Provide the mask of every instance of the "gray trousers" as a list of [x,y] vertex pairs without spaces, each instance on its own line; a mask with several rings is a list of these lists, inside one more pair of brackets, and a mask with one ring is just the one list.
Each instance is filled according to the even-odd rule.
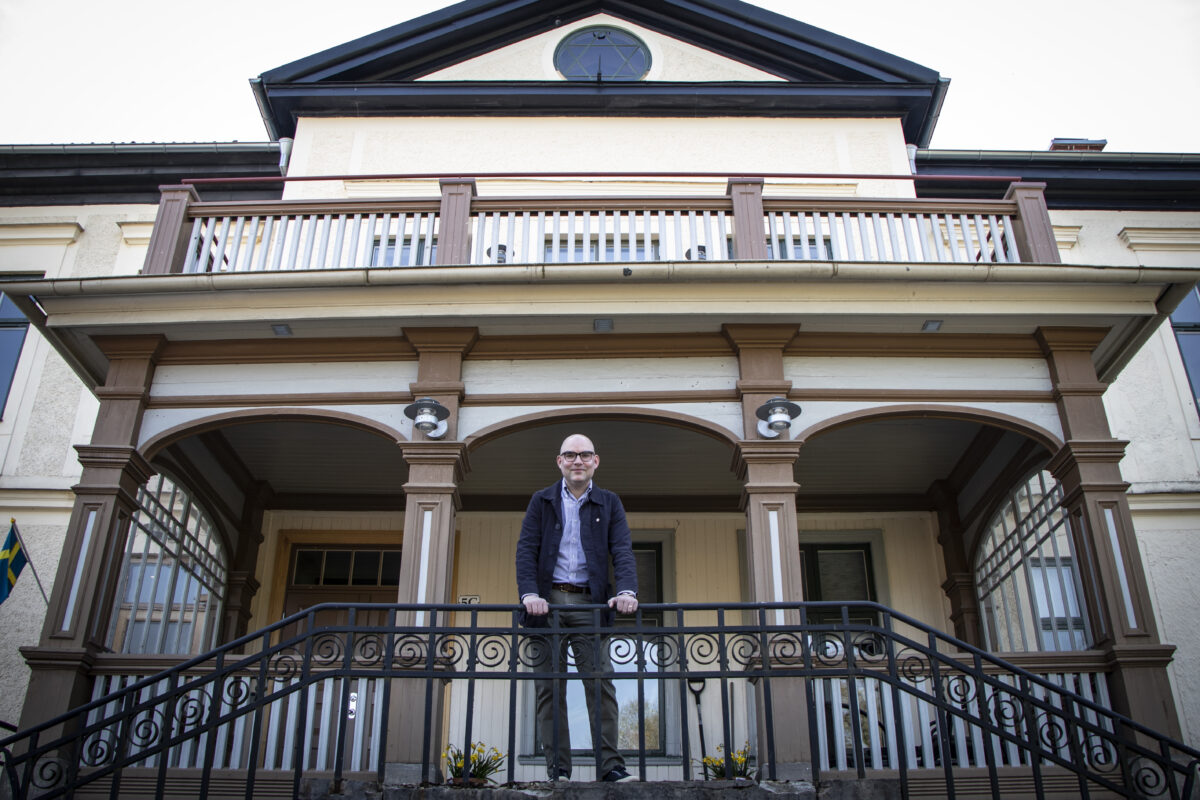
[[[558,771],[570,775],[572,768],[570,735],[566,710],[566,680],[536,680],[535,685],[535,703],[537,723],[549,774],[552,780]],[[600,719],[600,747],[601,769],[598,778],[615,768],[624,766],[624,760],[617,750],[618,732],[618,708],[613,680],[607,678],[583,681],[589,720]],[[595,671],[609,673],[613,671],[608,649],[608,637],[580,634],[562,636],[558,665],[558,671],[565,670],[566,645],[569,641],[577,670],[581,672]],[[562,628],[595,626],[595,617],[592,611],[558,611],[558,621]],[[590,595],[552,590],[548,602],[553,605],[575,605],[606,601],[594,601]],[[554,669],[549,646],[535,665],[535,669]],[[596,683],[600,686],[600,709],[596,708]],[[554,730],[554,717],[558,717],[558,736]],[[558,691],[557,708],[554,700],[555,683]],[[594,722],[590,722],[589,727],[594,734]]]

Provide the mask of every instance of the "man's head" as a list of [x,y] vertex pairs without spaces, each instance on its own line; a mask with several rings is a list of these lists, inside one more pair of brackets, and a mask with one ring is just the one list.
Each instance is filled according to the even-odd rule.
[[573,434],[565,439],[560,447],[557,462],[568,488],[577,494],[586,489],[599,463],[599,457],[596,453],[594,445],[589,438],[580,434]]

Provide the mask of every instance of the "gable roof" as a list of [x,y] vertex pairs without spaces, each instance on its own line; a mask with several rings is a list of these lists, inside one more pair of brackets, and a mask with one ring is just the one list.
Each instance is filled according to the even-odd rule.
[[[262,73],[252,84],[271,137],[293,136],[297,117],[307,115],[511,114],[849,116],[899,116],[908,141],[924,146],[930,138],[948,81],[929,68],[738,0],[468,0]],[[434,71],[602,12],[778,76],[783,81],[679,83],[652,82],[586,83],[567,81],[418,81]]]

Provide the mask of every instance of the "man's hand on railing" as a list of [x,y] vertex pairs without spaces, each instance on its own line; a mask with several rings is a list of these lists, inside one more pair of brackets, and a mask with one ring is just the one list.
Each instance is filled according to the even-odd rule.
[[633,613],[637,610],[638,604],[637,597],[631,594],[624,593],[609,599],[608,606],[614,608],[619,613],[628,614]]
[[522,603],[527,613],[533,616],[541,616],[549,613],[549,605],[547,600],[535,594],[529,594],[522,597]]

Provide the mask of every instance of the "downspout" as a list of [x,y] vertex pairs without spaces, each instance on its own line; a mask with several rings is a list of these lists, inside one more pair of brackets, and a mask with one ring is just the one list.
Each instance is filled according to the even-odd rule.
[[279,139],[280,149],[280,159],[279,164],[280,174],[286,178],[291,156],[294,143],[294,139],[290,137],[283,137]]
[[261,78],[252,78],[249,82],[253,93],[262,119],[266,128],[271,141],[278,141],[280,138],[279,133],[274,124],[272,115],[270,112],[270,104],[265,91]]
[[931,98],[931,104],[923,125],[916,142],[919,148],[928,148],[942,109],[947,91],[950,83],[950,79],[939,77]]

